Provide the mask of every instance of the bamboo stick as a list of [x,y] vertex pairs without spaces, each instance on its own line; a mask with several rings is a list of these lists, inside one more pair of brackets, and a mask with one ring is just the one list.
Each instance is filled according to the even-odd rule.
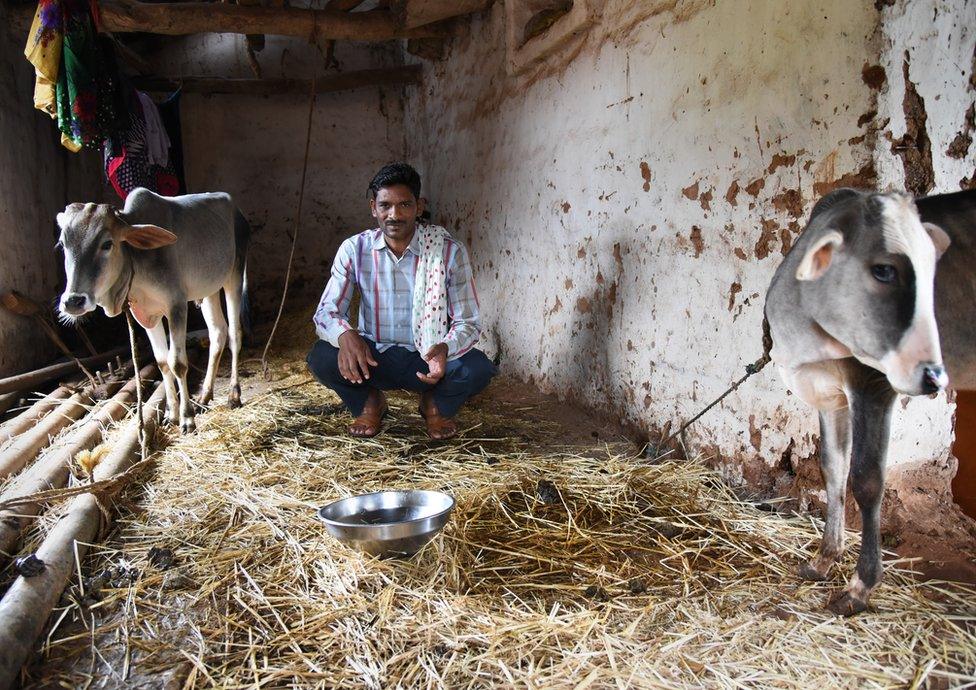
[[67,386],[61,386],[35,403],[15,417],[0,425],[0,444],[4,443],[22,433],[35,424],[59,404],[72,395],[75,389]]
[[[127,414],[135,398],[136,381],[133,377],[113,398],[104,405],[60,447],[46,454],[0,495],[0,502],[33,494],[41,491],[64,486],[67,482],[71,460],[81,451],[92,448],[103,438],[105,428]],[[0,554],[11,555],[19,540],[21,530],[28,519],[39,512],[40,506],[36,504],[28,504],[9,511],[0,511]],[[155,377],[155,364],[143,368],[141,372],[144,381]]]
[[[37,456],[39,452],[50,444],[52,438],[65,428],[73,424],[88,413],[93,403],[91,388],[86,389],[72,395],[35,425],[10,441],[0,452],[0,478],[6,477],[20,471],[26,465]],[[110,394],[114,393],[117,388],[121,386],[121,382],[108,384]]]
[[[94,495],[84,494],[73,499],[64,518],[59,521],[44,540],[36,554],[47,566],[40,574],[31,578],[18,577],[0,602],[0,687],[8,687],[14,684],[22,667],[34,650],[37,639],[75,569],[75,558],[83,558],[90,543],[97,537],[102,514]],[[138,458],[139,444],[139,425],[134,417],[129,423],[122,438],[106,459],[94,470],[95,480],[107,479],[124,471]],[[163,405],[164,395],[163,387],[159,386],[142,411],[147,434],[152,433]]]

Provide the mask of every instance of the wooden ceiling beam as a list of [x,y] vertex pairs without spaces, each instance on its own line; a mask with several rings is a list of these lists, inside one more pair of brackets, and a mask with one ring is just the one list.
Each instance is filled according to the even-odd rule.
[[[133,78],[133,85],[144,91],[169,92],[181,87],[185,93],[273,96],[287,94],[309,94],[312,80],[302,79],[239,79],[190,76],[181,78],[149,77]],[[316,93],[326,93],[373,86],[419,84],[422,76],[422,68],[419,64],[385,69],[359,70],[316,79]]]
[[451,35],[451,27],[446,25],[404,29],[393,12],[382,10],[350,13],[332,9],[316,10],[282,7],[247,6],[223,3],[190,2],[182,3],[145,3],[128,0],[105,0],[99,3],[101,23],[104,30],[117,33],[142,32],[169,35],[181,35],[205,33],[263,34],[292,36],[318,41],[332,40],[381,41],[403,38],[420,38],[443,37]]
[[323,9],[349,12],[362,4],[366,0],[328,0]]
[[391,6],[400,19],[403,26],[408,29],[416,28],[447,19],[481,11],[490,5],[492,0],[394,0]]

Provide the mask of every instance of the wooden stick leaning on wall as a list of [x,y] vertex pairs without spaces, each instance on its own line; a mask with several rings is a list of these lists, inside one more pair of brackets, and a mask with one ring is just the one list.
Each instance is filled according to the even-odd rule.
[[0,304],[10,313],[33,319],[42,329],[54,345],[67,357],[73,360],[89,380],[91,385],[94,389],[97,384],[94,376],[88,368],[78,359],[61,338],[54,325],[50,323],[38,304],[24,295],[14,290],[3,294],[0,298]]
[[[0,687],[10,687],[17,678],[23,665],[34,651],[37,639],[75,569],[76,557],[80,560],[86,555],[88,547],[97,537],[104,514],[97,496],[91,493],[74,497],[66,514],[47,535],[35,555],[46,564],[44,570],[33,578],[17,577],[0,603]],[[117,476],[130,467],[139,455],[139,425],[136,419],[131,419],[124,433],[109,455],[95,469],[93,478],[98,481]],[[164,389],[160,385],[146,404],[142,418],[146,431],[151,434],[155,429],[164,401]]]

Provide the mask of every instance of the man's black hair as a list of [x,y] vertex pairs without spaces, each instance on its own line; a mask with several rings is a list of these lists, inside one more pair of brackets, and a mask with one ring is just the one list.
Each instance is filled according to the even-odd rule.
[[408,164],[401,162],[396,162],[387,165],[380,169],[370,183],[369,190],[371,197],[375,199],[380,189],[398,185],[403,185],[409,188],[416,199],[420,199],[421,187],[421,178],[417,171]]

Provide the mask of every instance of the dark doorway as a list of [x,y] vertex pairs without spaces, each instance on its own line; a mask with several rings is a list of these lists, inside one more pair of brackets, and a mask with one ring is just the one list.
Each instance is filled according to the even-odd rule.
[[955,439],[952,451],[960,464],[951,485],[954,500],[968,516],[976,518],[976,391],[959,391],[956,396]]

